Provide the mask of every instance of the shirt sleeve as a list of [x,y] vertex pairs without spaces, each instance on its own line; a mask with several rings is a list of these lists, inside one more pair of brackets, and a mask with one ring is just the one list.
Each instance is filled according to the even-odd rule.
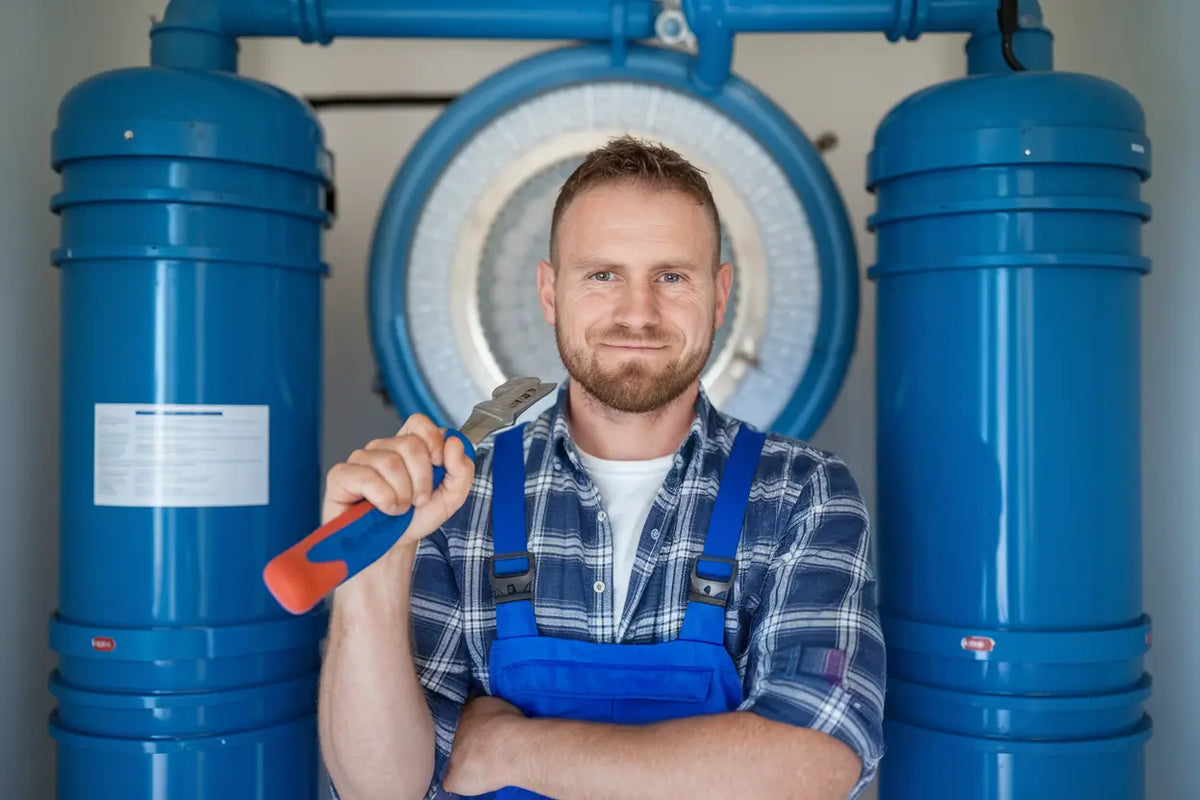
[[752,614],[747,664],[745,700],[739,707],[773,720],[814,729],[835,737],[851,748],[862,761],[862,772],[850,796],[855,799],[874,778],[883,752],[882,726],[886,657],[875,598],[876,584],[870,560],[868,515],[855,482],[844,462],[829,456],[810,471],[761,589],[759,606]]
[[[434,722],[435,744],[435,767],[427,798],[455,797],[440,789],[449,763],[449,756],[462,708],[468,697],[471,675],[464,635],[461,593],[448,557],[445,536],[440,531],[423,540],[419,545],[415,561],[410,600],[410,618],[414,665]],[[328,785],[330,799],[340,800],[337,790],[330,778]]]

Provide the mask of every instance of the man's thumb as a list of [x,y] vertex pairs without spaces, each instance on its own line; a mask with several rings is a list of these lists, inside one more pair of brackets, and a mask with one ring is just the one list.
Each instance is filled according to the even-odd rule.
[[456,509],[464,502],[469,491],[474,477],[475,465],[472,459],[466,455],[464,445],[457,437],[450,436],[445,439],[443,447],[443,463],[445,471],[442,486],[452,507]]

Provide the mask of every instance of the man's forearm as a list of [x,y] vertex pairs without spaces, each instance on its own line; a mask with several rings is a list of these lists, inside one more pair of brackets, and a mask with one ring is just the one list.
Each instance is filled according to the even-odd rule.
[[320,684],[319,723],[323,759],[342,800],[397,800],[422,798],[427,792],[434,766],[434,733],[432,717],[414,668],[409,633],[409,607],[414,547],[394,550],[336,590]]
[[545,719],[520,719],[505,740],[512,749],[505,757],[512,770],[509,783],[564,800],[592,800],[602,798],[649,798],[695,796],[738,796],[824,800],[845,800],[860,775],[861,761],[845,744],[825,734],[768,720],[750,712],[731,712],[640,726],[628,726]]

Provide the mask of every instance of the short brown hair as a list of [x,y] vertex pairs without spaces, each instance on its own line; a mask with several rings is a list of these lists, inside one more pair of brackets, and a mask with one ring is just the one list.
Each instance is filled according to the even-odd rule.
[[678,192],[691,198],[704,207],[712,221],[714,232],[714,270],[720,261],[720,220],[710,189],[703,173],[675,151],[659,143],[624,135],[611,140],[603,147],[592,151],[568,178],[560,190],[552,215],[549,246],[551,263],[557,270],[557,231],[563,213],[576,196],[599,185],[613,183],[630,183],[652,189]]

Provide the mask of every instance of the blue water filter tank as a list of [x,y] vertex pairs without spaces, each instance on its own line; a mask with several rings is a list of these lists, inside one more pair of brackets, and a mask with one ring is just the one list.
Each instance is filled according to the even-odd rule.
[[1141,707],[1151,688],[1141,663],[1151,632],[1141,607],[1139,284],[1150,265],[1141,254],[1141,230],[1150,213],[1139,191],[1150,172],[1150,150],[1138,101],[1113,83],[1080,74],[1029,72],[969,77],[929,88],[900,103],[881,123],[869,162],[869,186],[879,199],[870,225],[878,235],[877,358],[880,605],[888,647],[890,675],[885,726],[888,752],[881,768],[881,798],[987,800],[1065,796],[1142,797],[1142,748],[1151,726]]
[[61,245],[52,256],[61,271],[62,423],[59,605],[49,627],[59,664],[49,683],[59,705],[50,725],[58,744],[58,798],[195,798],[309,797],[316,787],[315,690],[324,612],[292,617],[270,597],[260,574],[266,562],[319,524],[322,236],[331,166],[319,125],[308,106],[276,88],[227,73],[153,67],[113,71],[85,81],[63,98],[53,139],[53,165],[63,178],[52,207],[61,218]]

